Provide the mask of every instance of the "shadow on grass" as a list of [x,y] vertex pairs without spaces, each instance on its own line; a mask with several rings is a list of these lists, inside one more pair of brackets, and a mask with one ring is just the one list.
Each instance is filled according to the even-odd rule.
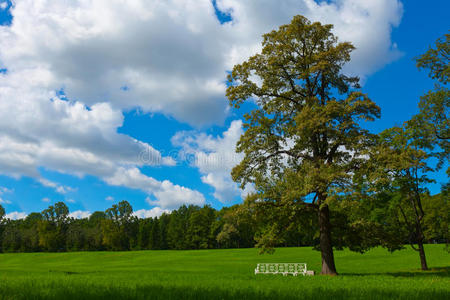
[[99,273],[99,271],[88,271],[82,272],[72,271],[54,270],[48,270],[49,273],[56,273],[68,275],[90,275],[92,274]]
[[436,267],[429,269],[431,270],[424,271],[420,270],[400,272],[368,273],[341,273],[341,275],[350,276],[375,276],[386,275],[396,277],[430,277],[434,276],[443,277],[450,277],[450,266],[446,266],[444,267]]
[[74,300],[82,299],[86,300],[93,299],[102,299],[106,300],[117,299],[193,299],[197,300],[222,299],[272,299],[287,300],[300,299],[304,300],[313,299],[315,300],[320,299],[346,300],[353,299],[378,300],[383,299],[448,299],[448,292],[440,290],[407,291],[403,290],[371,288],[362,289],[328,288],[320,287],[298,291],[270,291],[248,289],[244,288],[240,289],[235,288],[230,290],[217,288],[199,287],[188,288],[184,287],[155,285],[137,285],[133,288],[127,287],[104,286],[68,284],[51,284],[26,285],[19,289],[0,287],[0,299],[12,299],[16,300],[25,299],[57,299]]

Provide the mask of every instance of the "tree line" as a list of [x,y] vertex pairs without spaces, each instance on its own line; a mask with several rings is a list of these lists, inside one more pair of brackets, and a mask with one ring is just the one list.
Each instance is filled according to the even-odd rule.
[[[260,216],[245,203],[217,210],[209,206],[182,206],[178,209],[154,218],[138,218],[134,216],[132,206],[126,201],[121,201],[105,211],[97,211],[86,218],[76,219],[69,216],[69,208],[62,202],[58,202],[39,213],[30,213],[25,219],[13,220],[4,218],[5,212],[0,205],[0,252],[52,252],[75,251],[99,251],[154,250],[171,249],[176,250],[199,249],[238,248],[255,247],[266,233],[266,222],[270,222],[270,216]],[[385,206],[375,207],[369,200],[365,205],[365,211],[370,213],[366,221],[368,226],[355,227],[350,220],[353,213],[346,209],[332,214],[334,236],[338,237],[333,243],[337,248],[349,247],[360,252],[368,245],[373,246],[380,245],[392,250],[400,248],[411,240],[407,228],[396,223],[395,218]],[[427,217],[424,223],[425,240],[430,243],[448,243],[448,218],[441,217],[449,214],[449,207],[442,194],[431,196],[427,194],[424,198],[424,207]],[[316,219],[303,212],[297,212],[295,222],[287,224],[273,246],[319,246],[318,236],[319,226]],[[385,195],[379,195],[386,202],[393,201]]]
[[[86,218],[76,219],[69,216],[69,210],[65,203],[58,202],[39,213],[30,213],[26,218],[17,220],[6,219],[4,210],[0,205],[0,248],[2,252],[28,252],[49,251],[53,252],[72,251],[86,251],[111,250],[115,251],[140,250],[175,249],[173,250],[253,247],[255,242],[253,237],[257,229],[254,221],[250,215],[246,217],[235,214],[239,206],[227,207],[217,210],[209,206],[183,206],[169,213],[165,213],[158,217],[140,218],[133,215],[133,207],[125,200],[104,211],[97,211]],[[292,241],[292,245],[301,245]]]

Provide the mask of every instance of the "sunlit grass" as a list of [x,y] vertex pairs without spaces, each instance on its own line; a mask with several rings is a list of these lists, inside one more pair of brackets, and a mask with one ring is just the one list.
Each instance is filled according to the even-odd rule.
[[418,254],[409,248],[392,254],[381,248],[374,249],[363,255],[346,251],[336,251],[336,263],[340,276],[286,277],[279,275],[254,275],[253,271],[257,262],[306,262],[309,269],[320,272],[320,253],[309,248],[278,248],[274,255],[259,255],[257,249],[243,249],[176,251],[100,252],[54,253],[0,254],[0,299],[228,299],[232,298],[247,299],[406,299],[450,299],[450,256],[441,245],[428,245],[426,249],[431,270],[426,272],[420,271]]

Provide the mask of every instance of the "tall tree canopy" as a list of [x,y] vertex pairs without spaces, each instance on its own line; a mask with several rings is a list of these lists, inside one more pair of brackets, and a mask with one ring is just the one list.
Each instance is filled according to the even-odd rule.
[[[229,85],[227,95],[231,105],[237,108],[245,101],[255,101],[258,107],[245,116],[245,132],[241,137],[237,145],[237,151],[245,154],[244,160],[232,170],[233,179],[243,185],[253,182],[259,195],[259,201],[268,202],[278,205],[302,207],[309,206],[318,215],[323,274],[336,274],[331,237],[331,228],[328,203],[335,196],[349,191],[352,184],[352,175],[365,160],[360,154],[371,142],[371,134],[359,125],[361,120],[371,121],[380,116],[380,108],[360,91],[357,77],[350,77],[341,73],[342,66],[350,60],[350,53],[354,48],[349,42],[339,42],[332,32],[332,25],[323,25],[317,22],[313,23],[301,16],[295,16],[290,24],[281,27],[263,36],[262,52],[251,57],[243,63],[235,66],[229,76]],[[309,195],[313,201],[305,200]],[[288,189],[274,187],[288,186]],[[282,192],[277,194],[273,190]]]

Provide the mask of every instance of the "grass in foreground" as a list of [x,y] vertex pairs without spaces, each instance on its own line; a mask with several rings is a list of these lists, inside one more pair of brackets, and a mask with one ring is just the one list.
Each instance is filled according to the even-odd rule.
[[427,245],[426,249],[429,263],[432,270],[424,272],[418,270],[419,262],[417,253],[410,249],[399,251],[392,254],[381,248],[374,249],[363,255],[346,251],[335,251],[337,269],[341,275],[334,277],[323,276],[305,277],[286,277],[279,275],[254,275],[253,271],[257,262],[306,262],[310,269],[320,272],[320,253],[309,248],[278,248],[274,255],[259,255],[257,249],[200,250],[188,251],[89,252],[67,253],[46,253],[0,254],[0,299],[233,299],[401,299],[450,299],[450,256],[441,245]]

